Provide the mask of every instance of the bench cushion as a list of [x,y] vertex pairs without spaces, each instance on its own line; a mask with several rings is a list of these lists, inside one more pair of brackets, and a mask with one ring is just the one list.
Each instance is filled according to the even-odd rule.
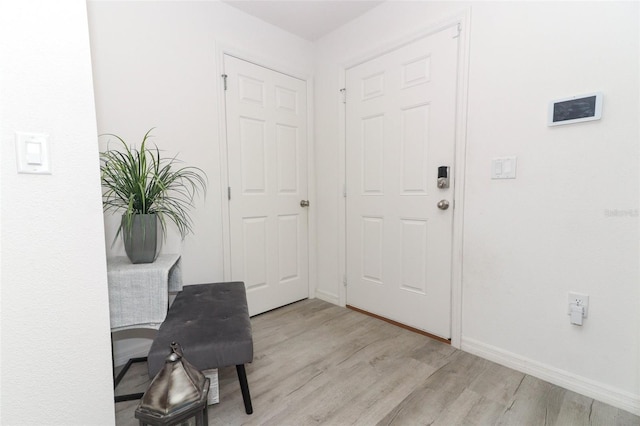
[[170,344],[175,341],[181,344],[185,358],[199,370],[203,370],[247,363],[253,361],[253,346],[251,326],[249,317],[244,282],[225,282],[212,284],[188,285],[178,294],[167,314],[149,351],[148,360],[149,377],[153,378],[164,365],[166,357],[171,353]]

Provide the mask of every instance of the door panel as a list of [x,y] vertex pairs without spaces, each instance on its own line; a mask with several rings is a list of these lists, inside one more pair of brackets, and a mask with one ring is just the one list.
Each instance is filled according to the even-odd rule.
[[300,200],[307,200],[306,82],[225,54],[224,64],[227,81],[226,102],[228,168],[231,197],[229,204],[231,251],[231,279],[246,282],[250,316],[308,297],[308,286],[307,209],[300,206]]
[[452,210],[440,210],[436,204],[442,199],[452,202],[455,182],[451,179],[449,188],[437,188],[438,166],[447,166],[452,177],[455,147],[455,114],[458,28],[449,28],[347,70],[346,134],[347,188],[347,303],[351,305],[445,338],[450,338]]

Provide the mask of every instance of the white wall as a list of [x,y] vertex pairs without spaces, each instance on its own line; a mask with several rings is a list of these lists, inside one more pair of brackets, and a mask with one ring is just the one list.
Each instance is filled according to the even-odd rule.
[[[0,422],[4,425],[83,425],[114,424],[108,301],[94,100],[85,2],[80,0],[1,2],[0,7],[0,137],[2,148],[1,288],[2,362],[2,415]],[[51,143],[51,159],[53,171],[51,175],[17,174],[14,140],[14,131],[48,133]]]
[[[640,344],[638,236],[638,3],[471,3],[471,36],[464,229],[462,348],[636,412],[640,412]],[[134,142],[152,125],[161,147],[206,170],[210,181],[208,197],[194,212],[195,236],[188,237],[183,247],[173,234],[164,250],[182,250],[186,284],[222,279],[223,265],[220,160],[221,91],[216,43],[231,45],[280,68],[302,75],[315,73],[315,152],[317,180],[318,296],[339,304],[342,294],[340,271],[341,240],[340,229],[342,181],[339,117],[342,65],[468,9],[469,4],[446,2],[388,2],[312,45],[218,2],[92,2],[88,3],[99,132],[115,132]],[[602,121],[554,128],[546,127],[546,109],[549,99],[600,90],[606,94]],[[570,325],[565,310],[569,289],[591,295],[590,315],[582,328]],[[511,181],[493,181],[488,178],[491,157],[518,155],[518,179]],[[111,242],[115,223],[106,220],[107,246]],[[616,186],[605,172],[615,170]],[[108,253],[122,253],[118,245]],[[613,216],[615,210],[631,216]]]
[[[342,67],[347,63],[471,8],[470,53],[464,228],[462,331],[462,348],[640,414],[640,316],[638,204],[639,186],[639,68],[638,3],[478,2],[473,4],[425,2],[387,2],[317,42],[316,71],[316,167],[318,171],[318,296],[336,302],[341,300],[340,258],[341,246],[340,222],[343,173],[340,166],[339,93]],[[596,91],[604,91],[604,113],[601,121],[550,128],[545,124],[548,100]],[[568,290],[590,294],[590,311],[583,327],[571,326],[566,311]],[[516,180],[498,181],[490,180],[490,162],[493,157],[518,156],[518,175]]]
[[[147,130],[155,126],[155,140],[160,148],[171,153],[179,153],[179,158],[189,164],[202,168],[208,174],[209,184],[206,199],[198,202],[192,214],[194,232],[182,244],[176,232],[171,232],[163,248],[164,252],[182,252],[184,284],[223,281],[223,235],[222,196],[227,193],[221,182],[220,143],[226,143],[220,129],[224,121],[220,75],[223,71],[218,56],[220,49],[228,49],[267,66],[303,77],[313,75],[313,45],[307,41],[292,35],[218,1],[170,1],[144,2],[88,1],[88,7],[98,127],[99,133],[116,133],[131,143],[138,144]],[[145,351],[149,343],[148,334],[129,332],[116,335],[115,351],[118,364]],[[105,216],[108,255],[125,255],[121,240],[111,246],[119,218],[115,216]],[[101,139],[101,149],[105,148],[107,139]]]

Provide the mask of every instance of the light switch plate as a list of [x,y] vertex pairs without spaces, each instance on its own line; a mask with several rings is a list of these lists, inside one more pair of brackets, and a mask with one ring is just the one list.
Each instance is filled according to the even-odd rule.
[[517,157],[503,157],[501,158],[493,158],[491,165],[491,179],[516,179],[516,171]]
[[50,161],[50,155],[49,136],[45,134],[34,133],[16,132],[15,136],[16,146],[16,152],[18,173],[37,174],[51,174]]

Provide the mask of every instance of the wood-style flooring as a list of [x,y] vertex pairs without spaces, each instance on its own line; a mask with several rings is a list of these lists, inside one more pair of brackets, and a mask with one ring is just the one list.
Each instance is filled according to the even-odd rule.
[[[252,415],[246,416],[234,366],[219,370],[220,403],[209,406],[209,425],[524,425],[640,425],[640,417],[459,350],[421,335],[356,312],[315,299],[302,301],[252,318],[255,361],[246,367],[254,410]],[[149,383],[145,364],[134,364],[117,390],[119,394],[145,390]],[[115,403],[117,426],[139,425],[133,414],[139,401]]]

